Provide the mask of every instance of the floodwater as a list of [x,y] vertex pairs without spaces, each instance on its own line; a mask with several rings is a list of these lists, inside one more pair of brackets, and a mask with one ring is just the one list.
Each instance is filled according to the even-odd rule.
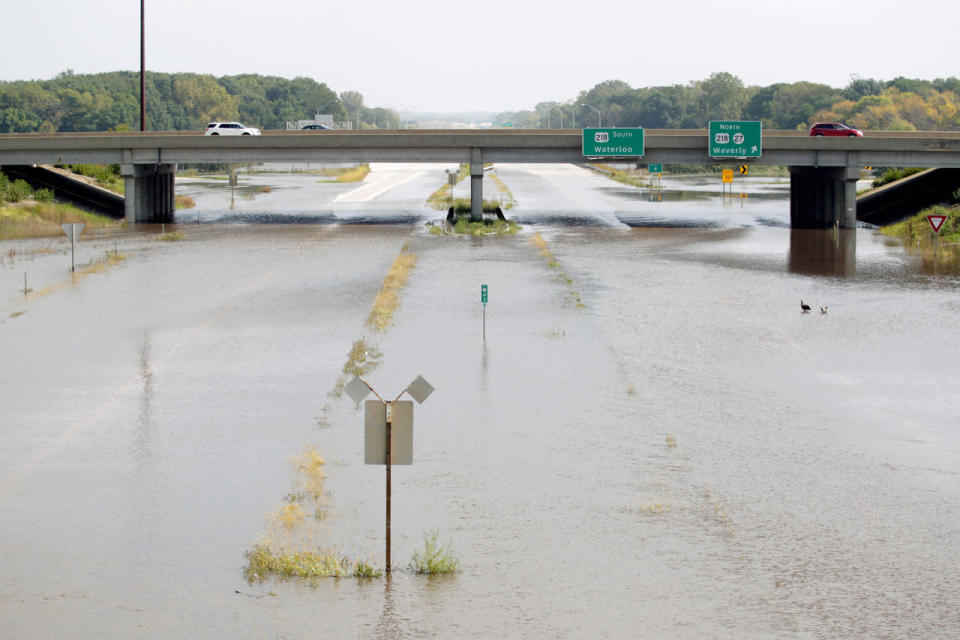
[[[790,231],[786,185],[758,177],[748,189],[781,196],[727,199],[691,179],[664,180],[665,192],[700,192],[704,197],[669,195],[658,201],[574,166],[496,166],[519,205],[506,213],[525,225],[517,236],[481,239],[430,234],[423,223],[441,217],[422,202],[447,180],[442,167],[377,167],[368,185],[318,184],[312,175],[243,175],[246,199],[225,185],[183,180],[177,189],[196,198],[198,210],[180,212],[177,225],[85,237],[76,250],[79,266],[115,250],[127,257],[117,265],[69,273],[69,246],[61,239],[2,244],[0,312],[0,637],[463,638],[952,638],[960,624],[960,444],[955,407],[960,403],[960,277],[950,263],[912,252],[866,228],[838,233]],[[262,539],[294,483],[290,460],[312,445],[325,457],[327,513],[314,535],[329,548],[384,566],[384,470],[363,462],[363,414],[349,398],[331,396],[355,340],[383,355],[366,379],[389,399],[421,374],[437,389],[415,412],[414,465],[392,469],[392,574],[389,578],[245,581],[245,552]],[[404,247],[418,258],[389,329],[375,332],[365,321],[392,263]],[[452,546],[462,570],[447,576],[416,576],[406,565],[432,529]],[[184,239],[160,243],[159,233],[176,229]],[[480,284],[490,287],[484,316]]]

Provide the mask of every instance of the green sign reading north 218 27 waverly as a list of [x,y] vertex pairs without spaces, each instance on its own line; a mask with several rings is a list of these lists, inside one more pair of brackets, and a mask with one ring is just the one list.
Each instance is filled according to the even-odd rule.
[[716,158],[737,158],[760,157],[762,153],[762,126],[760,121],[710,121],[709,126],[709,156]]
[[644,132],[642,128],[583,128],[582,133],[582,153],[584,157],[643,156],[644,150]]

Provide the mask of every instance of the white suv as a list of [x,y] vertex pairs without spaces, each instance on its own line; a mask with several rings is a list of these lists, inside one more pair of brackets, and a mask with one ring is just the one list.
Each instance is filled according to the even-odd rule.
[[247,127],[238,122],[210,122],[207,126],[203,135],[260,135],[261,133],[259,129],[251,127]]

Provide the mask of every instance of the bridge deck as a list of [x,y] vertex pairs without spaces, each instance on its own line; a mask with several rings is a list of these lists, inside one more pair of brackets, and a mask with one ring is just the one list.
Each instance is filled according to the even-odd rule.
[[[74,162],[136,164],[223,162],[371,162],[470,162],[473,149],[481,149],[483,162],[590,162],[581,154],[581,130],[492,130],[402,130],[302,132],[268,131],[260,136],[205,136],[198,132],[135,132],[27,134],[0,134],[0,164],[70,163]],[[803,131],[768,130],[763,133],[763,157],[746,160],[732,159],[725,162],[824,167],[875,165],[883,166],[960,167],[960,132],[867,132],[863,138],[810,137]],[[705,164],[724,162],[707,156],[708,139],[707,130],[669,130],[649,129],[645,131],[645,155],[641,158],[622,158],[627,161],[687,164]]]

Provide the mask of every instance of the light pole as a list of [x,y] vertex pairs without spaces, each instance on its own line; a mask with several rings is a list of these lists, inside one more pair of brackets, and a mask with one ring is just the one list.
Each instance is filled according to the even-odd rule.
[[595,111],[598,117],[598,128],[602,128],[601,114],[599,110],[591,105],[584,103],[584,106],[590,108]]
[[140,130],[145,132],[145,116],[145,44],[145,0],[141,0],[140,5],[140,13],[141,17],[140,24],[141,53],[140,78]]
[[419,374],[393,401],[384,400],[368,383],[356,375],[343,389],[358,404],[371,392],[377,397],[377,401],[371,400],[364,402],[365,422],[365,435],[364,458],[365,464],[386,464],[385,573],[391,573],[391,464],[412,464],[413,412],[413,402],[399,400],[405,392],[421,405],[435,389]]

